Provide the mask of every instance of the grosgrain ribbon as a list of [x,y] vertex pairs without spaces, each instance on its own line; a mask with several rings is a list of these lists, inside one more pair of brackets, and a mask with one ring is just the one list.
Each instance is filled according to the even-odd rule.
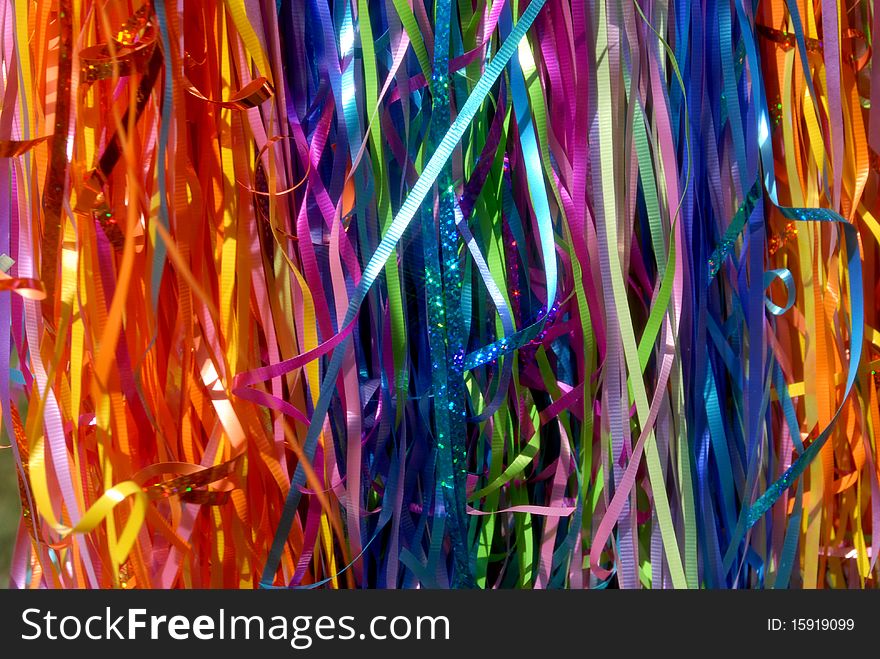
[[[544,0],[532,0],[490,63],[422,172],[375,251],[363,272],[360,283],[351,299],[342,326],[348,325],[355,317],[362,301],[420,206],[486,95],[499,76],[544,4]],[[291,486],[269,555],[262,573],[261,586],[270,586],[274,579],[284,545],[288,537],[300,496],[298,487],[304,483],[305,475],[302,465],[298,464],[291,482]],[[304,445],[304,454],[311,460],[336,381],[343,355],[344,344],[336,348],[325,372],[318,401],[315,408]]]

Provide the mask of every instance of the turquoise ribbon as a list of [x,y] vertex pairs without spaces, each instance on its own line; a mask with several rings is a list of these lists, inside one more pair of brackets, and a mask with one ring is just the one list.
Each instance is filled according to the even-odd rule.
[[[159,198],[158,219],[163,228],[169,229],[169,216],[167,200],[167,170],[165,162],[170,129],[174,87],[171,54],[171,45],[168,27],[165,0],[156,0],[155,11],[165,63],[164,68],[164,80],[159,135],[157,143],[157,185]],[[166,247],[164,241],[160,239],[155,242],[151,276],[151,301],[154,311],[158,311],[158,299],[166,255]]]

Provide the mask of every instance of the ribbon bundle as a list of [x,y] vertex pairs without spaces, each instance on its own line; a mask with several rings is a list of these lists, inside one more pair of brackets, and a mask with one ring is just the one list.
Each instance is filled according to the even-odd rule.
[[880,313],[880,207],[880,68],[872,64],[872,36],[880,32],[880,15],[868,0],[845,5],[827,0],[435,0],[278,0],[84,0],[0,0],[0,426],[17,464],[22,512],[10,576],[14,587],[569,588],[856,588],[877,586],[880,539]]

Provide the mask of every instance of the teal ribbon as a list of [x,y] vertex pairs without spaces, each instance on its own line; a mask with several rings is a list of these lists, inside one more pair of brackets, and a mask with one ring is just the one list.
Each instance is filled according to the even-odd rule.
[[[165,5],[165,0],[156,0],[155,11],[163,54],[165,59],[163,92],[159,134],[157,144],[157,185],[159,198],[158,221],[165,229],[169,229],[169,216],[167,200],[167,170],[165,162],[170,129],[174,85],[171,56],[171,45]],[[155,242],[151,278],[151,301],[154,311],[158,309],[158,298],[166,255],[166,247],[164,241],[160,239]]]
[[[431,365],[437,459],[435,480],[437,496],[435,502],[439,515],[447,518],[454,564],[453,586],[472,588],[475,584],[470,565],[467,538],[466,493],[466,436],[463,376],[464,333],[461,302],[462,281],[458,253],[459,244],[454,212],[455,196],[450,167],[446,163],[437,178],[440,251],[435,241],[435,228],[432,203],[424,205],[422,226],[429,348]],[[431,82],[432,110],[428,144],[430,149],[441,142],[450,122],[450,88],[449,59],[452,0],[439,0],[435,7],[434,62]]]

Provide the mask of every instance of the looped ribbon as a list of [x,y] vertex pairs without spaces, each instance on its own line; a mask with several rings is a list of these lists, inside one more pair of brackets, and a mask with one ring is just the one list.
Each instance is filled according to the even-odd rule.
[[[54,525],[55,530],[59,532],[64,536],[76,533],[87,533],[93,530],[110,515],[117,506],[128,498],[132,498],[132,510],[121,533],[114,543],[109,543],[109,552],[114,561],[120,564],[124,562],[136,541],[137,537],[146,515],[146,498],[137,484],[132,481],[125,481],[104,492],[74,527],[67,528],[62,525]],[[41,505],[41,513],[46,509]]]
[[150,39],[133,45],[119,45],[113,49],[107,44],[100,44],[83,49],[80,54],[84,83],[89,84],[110,78],[116,75],[122,77],[143,73],[146,69],[155,46],[156,42],[151,30],[144,36]]
[[[142,484],[142,488],[150,500],[162,499],[177,496],[184,502],[206,505],[221,505],[227,501],[230,493],[236,486],[235,482],[242,474],[244,463],[244,452],[235,457],[218,465],[207,467],[184,462],[164,462],[151,465],[143,469],[132,477],[133,482]],[[153,478],[167,474],[179,474],[177,477],[149,485],[144,485]],[[214,485],[208,490],[198,490],[209,485]]]
[[[75,534],[87,534],[94,530],[114,513],[115,508],[126,499],[132,499],[132,506],[122,533],[117,535],[114,523],[107,527],[107,546],[113,565],[114,581],[118,575],[120,567],[126,560],[136,541],[147,514],[147,496],[140,484],[130,479],[119,483],[106,490],[88,509],[73,527],[61,522],[56,516],[52,497],[50,493],[45,454],[46,450],[45,436],[41,433],[30,442],[25,439],[25,431],[17,410],[13,408],[12,423],[15,434],[22,447],[22,458],[25,477],[29,482],[34,504],[40,515],[52,530],[60,536],[60,542],[53,542],[38,535],[34,524],[35,518],[29,522],[29,526],[35,541],[57,550],[69,545]],[[38,410],[41,416],[45,403],[45,396],[40,396],[37,402]],[[22,515],[27,519],[31,514],[25,507]]]
[[87,84],[110,78],[115,75],[126,76],[145,72],[156,43],[155,31],[149,20],[151,7],[149,1],[139,8],[120,28],[111,40],[113,44],[100,44],[80,50],[80,58],[83,81]]
[[280,197],[291,193],[295,191],[308,181],[311,171],[311,159],[307,159],[307,169],[300,181],[285,189],[279,191],[269,190],[270,178],[267,174],[263,159],[272,146],[283,140],[295,140],[292,136],[276,135],[268,139],[257,155],[252,181],[250,185],[237,180],[240,186],[255,196],[255,206],[257,219],[264,221],[279,244],[278,236],[282,236],[291,241],[298,241],[298,236],[290,233],[272,221],[269,208],[269,197]]
[[296,139],[290,136],[277,135],[268,139],[256,156],[257,167],[255,168],[254,181],[252,186],[248,186],[243,183],[239,182],[239,184],[251,193],[259,196],[270,197],[279,197],[293,192],[303,185],[308,179],[311,172],[311,159],[307,164],[307,169],[300,181],[285,189],[278,191],[272,191],[260,185],[261,179],[265,180],[265,166],[263,163],[263,158],[271,147],[282,140],[291,140]]
[[219,100],[213,99],[203,94],[190,82],[186,81],[185,91],[196,98],[223,108],[243,111],[260,105],[269,99],[274,95],[274,88],[265,77],[258,77],[253,80],[231,95],[228,100]]
[[[834,222],[843,229],[852,302],[850,341],[851,345],[849,366],[844,393],[840,404],[829,423],[781,476],[753,503],[743,507],[723,562],[725,572],[732,563],[735,550],[743,534],[761,519],[779,498],[804,472],[830,436],[853,388],[860,364],[864,332],[864,320],[861,261],[858,232],[855,226],[833,211],[823,208],[790,208],[779,205],[775,195],[776,188],[772,166],[772,153],[762,147],[762,168],[765,176],[756,180],[709,262],[710,282],[719,269],[760,196],[765,193],[773,205],[785,218],[798,222]],[[787,299],[785,307],[780,307],[765,297],[764,304],[769,311],[778,317],[793,306],[795,293],[792,275],[788,269],[765,271],[763,282],[765,289],[775,279],[780,279],[787,288]]]
[[[852,301],[849,367],[843,396],[840,404],[827,426],[780,477],[748,508],[746,522],[749,528],[759,520],[806,469],[819,452],[831,434],[846,404],[855,383],[860,363],[864,336],[864,319],[861,258],[860,253],[858,231],[855,226],[833,211],[824,208],[800,209],[782,207],[777,205],[777,209],[787,218],[801,222],[834,222],[843,229]],[[792,283],[783,276],[783,280],[789,288],[789,298],[793,295]]]
[[765,298],[765,305],[769,312],[776,316],[780,316],[789,310],[793,305],[795,301],[795,287],[792,273],[787,269],[774,269],[764,273],[764,288],[769,287],[774,280],[779,279],[785,287],[787,292],[787,300],[785,306],[781,307],[777,305],[768,297]]
[[[743,534],[761,519],[779,498],[804,472],[825,444],[844,408],[855,383],[861,360],[864,336],[863,284],[859,234],[856,227],[836,212],[825,208],[792,208],[779,205],[774,168],[772,140],[760,140],[758,170],[755,183],[777,211],[784,217],[795,222],[815,222],[834,223],[843,231],[852,306],[850,317],[850,346],[849,365],[844,392],[840,404],[827,425],[810,445],[803,450],[784,473],[775,481],[750,505],[744,505],[731,537],[731,541],[723,561],[723,570],[727,571],[730,567]],[[798,47],[812,97],[817,98],[812,87],[805,53],[807,49],[796,3],[788,3],[795,29],[794,40]],[[758,108],[754,118],[758,127],[769,125],[767,101],[760,76],[753,76],[753,91]],[[754,72],[762,70],[752,31],[745,28],[743,35],[750,70]],[[736,7],[737,16],[743,25],[750,24],[738,3]],[[755,27],[758,34],[768,32],[759,25]]]
[[39,436],[30,450],[29,471],[34,499],[41,515],[55,532],[64,540],[78,533],[84,534],[92,531],[111,515],[119,504],[130,498],[132,502],[131,510],[122,531],[116,538],[108,537],[108,546],[111,558],[117,566],[123,563],[137,540],[137,536],[146,517],[147,497],[140,485],[132,480],[123,481],[105,491],[99,498],[85,513],[75,525],[69,526],[60,522],[55,515],[51,496],[49,490],[45,465],[45,447],[44,438]]

